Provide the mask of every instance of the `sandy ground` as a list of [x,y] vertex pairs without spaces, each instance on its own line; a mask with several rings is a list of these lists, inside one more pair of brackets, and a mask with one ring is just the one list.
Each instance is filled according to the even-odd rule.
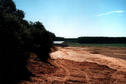
[[[24,81],[20,84],[126,84],[126,60],[121,59],[126,57],[126,50],[122,48],[123,49],[117,48],[104,48],[86,47],[70,47],[62,48],[58,47],[56,51],[50,54],[52,59],[49,59],[49,63],[51,64],[45,63],[44,63],[36,59],[36,55],[35,54],[31,54],[31,58],[29,60],[28,68],[34,75],[35,73],[35,77],[31,77],[31,81]],[[122,57],[123,56],[125,57]]]

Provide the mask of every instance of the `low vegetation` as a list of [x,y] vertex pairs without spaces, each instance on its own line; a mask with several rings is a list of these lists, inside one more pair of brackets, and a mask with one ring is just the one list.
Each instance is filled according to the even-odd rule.
[[55,40],[59,41],[63,40],[61,41],[66,41],[69,46],[92,46],[97,47],[95,46],[102,47],[126,47],[126,37],[84,37],[74,38],[70,38],[56,37]]
[[126,44],[121,43],[123,44],[120,43],[116,44],[118,43],[105,44],[99,44],[101,43],[98,44],[94,43],[96,44],[83,43],[83,44],[72,42],[68,42],[66,43],[70,46],[77,47],[126,47]]

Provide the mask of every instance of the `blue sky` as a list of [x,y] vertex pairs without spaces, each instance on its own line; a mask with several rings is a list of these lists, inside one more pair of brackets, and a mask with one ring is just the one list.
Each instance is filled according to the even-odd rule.
[[25,13],[25,19],[27,19],[29,21],[39,21],[43,23],[47,30],[48,30],[56,34],[56,36],[66,37],[69,38],[83,36],[98,36],[117,37],[126,37],[126,0],[14,0],[14,1],[16,4],[17,8],[23,10]]

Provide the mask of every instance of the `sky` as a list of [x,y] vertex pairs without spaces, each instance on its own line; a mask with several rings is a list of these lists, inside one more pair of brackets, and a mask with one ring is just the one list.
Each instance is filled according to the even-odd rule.
[[25,19],[29,21],[34,21],[32,22],[38,21],[42,22],[46,29],[52,32],[57,36],[68,38],[74,38],[82,36],[95,36],[102,37],[100,36],[109,37],[126,37],[126,0],[14,0],[15,3],[17,8],[23,10],[25,13]]

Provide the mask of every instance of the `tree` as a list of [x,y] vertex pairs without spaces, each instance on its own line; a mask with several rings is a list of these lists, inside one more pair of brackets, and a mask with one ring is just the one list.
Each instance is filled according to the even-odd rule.
[[33,23],[31,25],[31,35],[32,39],[31,43],[32,41],[31,45],[32,44],[31,48],[32,50],[31,51],[37,54],[39,59],[43,61],[47,61],[48,57],[49,59],[49,54],[51,51],[52,46],[53,48],[53,41],[55,37],[56,36],[52,33],[46,30],[44,26],[41,24],[43,23],[37,22]]
[[[24,13],[22,10],[16,9],[16,7],[13,1],[11,0],[0,0],[0,40],[1,38],[0,45],[0,55],[1,57],[0,62],[2,69],[0,70],[0,83],[2,84],[16,84],[21,80],[25,80],[29,78],[29,76],[33,75],[33,74],[29,72],[27,68],[25,67],[27,63],[27,60],[29,57],[30,52],[36,53],[41,60],[46,62],[49,57],[49,53],[51,52],[51,49],[50,49],[53,45],[53,40],[55,37],[56,36],[52,33],[46,30],[44,26],[43,26],[41,22],[29,23],[28,21],[24,20]],[[4,82],[5,83],[1,83],[3,80]]]

